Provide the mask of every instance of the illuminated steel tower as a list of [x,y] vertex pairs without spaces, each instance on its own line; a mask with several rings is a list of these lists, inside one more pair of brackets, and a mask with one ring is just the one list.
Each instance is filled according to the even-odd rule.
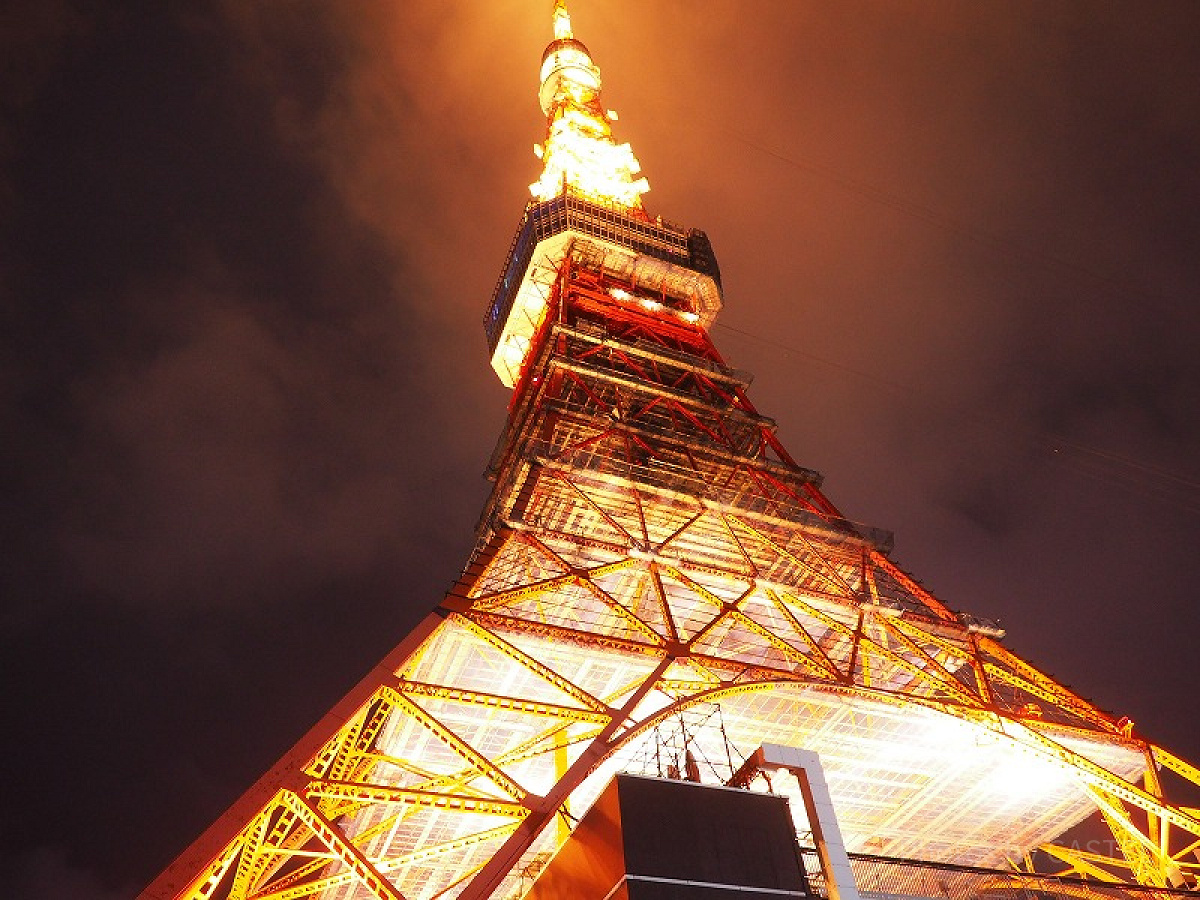
[[[541,70],[540,102],[549,124],[537,180],[485,319],[493,368],[513,393],[509,419],[490,466],[495,483],[469,564],[439,607],[146,891],[145,897],[484,899],[517,896],[616,772],[631,770],[721,783],[765,741],[818,752],[848,847],[852,852],[998,868],[1022,868],[1040,846],[1067,873],[1160,886],[1196,886],[1200,811],[1169,803],[1162,787],[1166,776],[1200,785],[1200,771],[1151,743],[1001,646],[998,629],[945,606],[889,560],[887,534],[849,522],[820,490],[820,476],[794,463],[746,395],[747,378],[724,362],[706,333],[723,302],[719,270],[706,235],[647,215],[640,198],[648,188],[629,145],[615,143],[597,68],[559,0]],[[1048,843],[1098,809],[1112,832],[1114,852],[1106,856]]]

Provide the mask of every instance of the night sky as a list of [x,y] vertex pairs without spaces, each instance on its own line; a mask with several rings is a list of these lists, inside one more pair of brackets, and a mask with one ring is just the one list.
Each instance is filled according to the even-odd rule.
[[[550,35],[550,0],[317,2],[15,0],[0,11],[0,470],[3,474],[0,669],[5,683],[1,839],[7,897],[109,899],[135,894],[436,603],[465,561],[488,486],[481,474],[504,420],[507,394],[490,371],[480,322],[538,166],[530,148],[545,128],[536,103],[537,64]],[[952,607],[1001,621],[1010,647],[1171,750],[1200,761],[1195,568],[1200,507],[1200,9],[1195,2],[748,2],[573,0],[574,28],[605,72],[606,98],[650,178],[649,211],[708,232],[722,264],[727,306],[712,334],[733,365],[757,374],[750,394],[800,463],[824,472],[827,492],[850,518],[896,531],[895,559]]]

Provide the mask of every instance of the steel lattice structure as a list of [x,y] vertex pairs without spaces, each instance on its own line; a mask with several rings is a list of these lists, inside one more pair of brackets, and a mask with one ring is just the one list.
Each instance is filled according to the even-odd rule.
[[[524,215],[485,323],[497,372],[515,390],[509,420],[491,465],[495,483],[472,558],[459,581],[426,620],[144,893],[145,897],[481,899],[516,896],[612,775],[662,753],[661,732],[697,709],[720,711],[694,720],[685,742],[690,758],[709,761],[703,777],[718,782],[764,741],[802,746],[820,753],[844,835],[851,851],[975,866],[1019,867],[1041,846],[1064,865],[1059,870],[1105,880],[1194,888],[1199,871],[1200,811],[1168,802],[1162,773],[1200,785],[1200,773],[1002,647],[998,630],[943,605],[890,560],[888,535],[847,521],[821,490],[819,475],[795,464],[746,395],[747,377],[726,365],[706,333],[722,302],[719,271],[705,235],[646,216],[633,153],[615,143],[599,97],[599,71],[575,38],[561,1],[555,6],[555,38],[543,61],[541,101],[550,123],[544,174]],[[1110,857],[1052,845],[1053,839],[1099,809],[1121,852]]]

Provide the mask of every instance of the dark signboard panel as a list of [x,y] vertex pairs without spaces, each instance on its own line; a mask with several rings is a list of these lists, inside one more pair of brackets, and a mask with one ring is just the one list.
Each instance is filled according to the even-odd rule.
[[781,797],[682,781],[620,775],[608,786],[536,881],[527,896],[532,900],[725,900],[744,897],[765,900],[808,896],[787,801]]

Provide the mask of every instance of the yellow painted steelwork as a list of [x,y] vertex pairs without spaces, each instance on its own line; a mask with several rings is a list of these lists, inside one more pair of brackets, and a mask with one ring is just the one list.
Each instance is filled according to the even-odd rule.
[[[847,523],[817,489],[818,476],[793,464],[744,394],[745,378],[724,366],[703,330],[718,307],[715,264],[692,271],[606,240],[563,233],[533,252],[493,359],[509,386],[524,378],[496,464],[496,485],[470,565],[440,606],[142,896],[149,898],[379,898],[415,900],[509,898],[569,834],[572,811],[584,811],[614,773],[646,764],[663,729],[688,726],[687,751],[712,762],[702,777],[718,783],[765,741],[818,752],[849,851],[993,868],[1030,860],[1040,846],[1070,874],[1163,887],[1197,885],[1200,815],[1167,799],[1164,775],[1200,787],[1200,772],[1001,646],[997,631],[950,610],[888,559],[872,532]],[[610,115],[600,105],[600,75],[558,0],[539,93],[550,124],[534,198],[545,201],[570,193],[605,204],[598,214],[645,227],[640,197],[647,187],[630,149],[612,141]],[[1106,855],[1048,843],[1097,811],[1114,833],[1114,853]],[[689,712],[719,709],[720,728],[687,724]],[[708,305],[693,306],[699,278]]]

